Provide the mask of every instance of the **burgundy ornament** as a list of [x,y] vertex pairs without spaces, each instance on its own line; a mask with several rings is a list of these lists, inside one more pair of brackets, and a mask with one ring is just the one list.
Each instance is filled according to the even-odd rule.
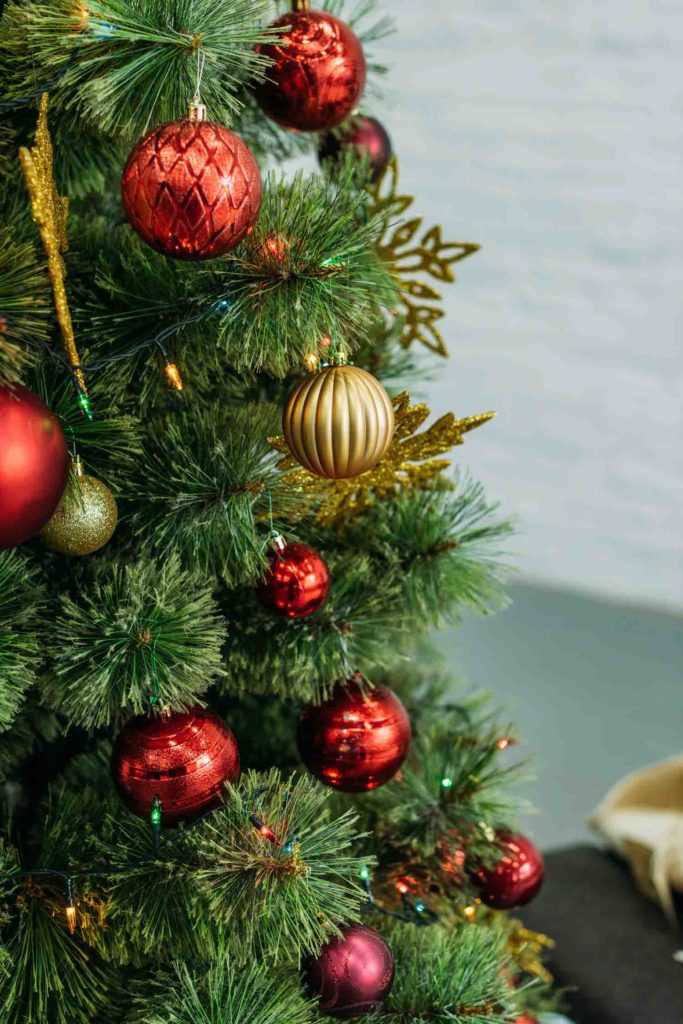
[[544,861],[541,852],[528,838],[522,835],[500,832],[495,839],[501,851],[501,858],[494,867],[488,868],[483,867],[470,873],[471,880],[478,890],[482,901],[495,909],[507,909],[528,903],[537,895],[543,883],[544,877]]
[[37,534],[52,516],[65,490],[70,462],[66,440],[59,421],[37,395],[20,385],[0,385],[0,549],[13,547],[26,541]]
[[303,965],[304,982],[311,995],[319,997],[318,1009],[327,1015],[340,1018],[349,1018],[367,1014],[380,1009],[389,994],[394,980],[395,964],[391,948],[381,933],[373,928],[357,923],[342,929],[343,937],[333,939],[325,945],[318,956],[309,958]]
[[271,23],[273,27],[290,28],[276,41],[256,45],[256,51],[273,62],[266,72],[267,79],[257,86],[256,97],[265,113],[284,127],[305,131],[316,131],[333,128],[348,117],[358,103],[365,85],[366,65],[361,43],[349,27],[330,13],[314,10],[288,12]]
[[148,818],[155,796],[160,799],[163,825],[175,824],[182,820],[195,817],[219,804],[224,782],[234,782],[239,776],[240,767],[238,746],[233,733],[224,721],[212,713],[198,707],[190,712],[172,713],[159,718],[139,717],[128,723],[116,739],[112,759],[112,773],[121,797],[130,810],[142,817]]
[[308,770],[323,783],[346,792],[362,792],[372,790],[388,782],[397,772],[405,759],[411,740],[411,722],[400,700],[388,687],[378,686],[364,694],[360,686],[363,677],[358,674],[337,685],[329,699],[318,705],[309,704],[301,713],[298,725],[297,742],[300,755]]
[[372,117],[356,116],[333,132],[326,133],[322,138],[318,153],[319,161],[323,167],[327,161],[339,162],[347,152],[354,152],[358,158],[367,160],[371,171],[371,182],[378,182],[392,158],[392,145],[389,136],[381,123]]
[[122,196],[125,212],[133,228],[153,249],[167,256],[185,260],[203,260],[218,257],[234,248],[255,223],[261,203],[262,187],[258,166],[246,144],[225,127],[202,119],[203,108],[196,108],[196,115],[155,127],[134,147],[127,160],[122,177]]
[[289,618],[301,618],[312,614],[322,606],[328,595],[330,582],[328,569],[322,558],[312,547],[300,542],[286,543],[281,536],[273,541],[273,550],[269,557],[270,565],[257,589],[257,596],[265,607]]

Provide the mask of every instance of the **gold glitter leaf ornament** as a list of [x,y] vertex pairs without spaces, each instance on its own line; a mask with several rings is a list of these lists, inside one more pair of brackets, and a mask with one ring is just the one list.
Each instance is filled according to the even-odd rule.
[[444,315],[441,293],[424,280],[424,276],[443,282],[455,282],[453,264],[471,255],[481,247],[477,243],[443,241],[441,226],[433,226],[422,233],[423,217],[414,217],[396,224],[396,219],[414,203],[414,197],[398,193],[398,164],[394,157],[379,181],[368,189],[371,197],[369,208],[372,214],[379,215],[384,225],[383,235],[377,245],[377,253],[390,267],[399,289],[400,301],[395,312],[401,323],[400,343],[407,349],[415,340],[441,356],[449,355],[444,340],[436,324]]
[[450,459],[437,458],[456,445],[464,443],[464,434],[489,421],[496,413],[489,412],[459,419],[449,412],[422,433],[416,433],[432,412],[425,403],[411,406],[409,393],[403,392],[392,399],[396,424],[393,439],[384,457],[374,468],[354,478],[326,479],[300,468],[282,436],[269,439],[271,446],[284,455],[278,467],[285,472],[280,485],[286,492],[294,492],[309,498],[309,505],[316,508],[315,515],[321,525],[343,528],[345,521],[364,512],[377,501],[391,496],[399,489],[420,490],[429,488],[450,464]]
[[38,225],[48,263],[48,269],[53,291],[55,309],[66,354],[82,394],[87,397],[87,390],[77,350],[65,285],[66,270],[62,254],[68,250],[67,222],[69,201],[67,197],[59,195],[53,175],[53,150],[47,122],[49,98],[47,93],[43,93],[40,99],[34,146],[30,149],[21,146],[19,156],[31,204],[33,218]]

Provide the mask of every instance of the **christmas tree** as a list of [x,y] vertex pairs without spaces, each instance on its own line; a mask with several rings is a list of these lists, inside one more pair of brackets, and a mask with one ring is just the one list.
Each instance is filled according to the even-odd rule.
[[[410,208],[384,126],[370,115],[382,68],[372,60],[373,44],[391,28],[372,3],[329,2],[321,12],[298,0],[290,11],[262,0],[11,0],[1,21],[0,386],[0,1019],[7,1024],[299,1024],[377,1012],[386,1023],[532,1021],[555,1001],[541,957],[546,943],[505,912],[533,898],[542,881],[542,858],[518,829],[513,734],[479,696],[454,696],[454,683],[430,649],[430,632],[470,608],[485,614],[501,603],[507,523],[470,478],[451,468],[452,450],[493,415],[468,408],[431,422],[429,409],[409,394],[420,382],[421,352],[446,356],[440,290],[477,245],[447,240]],[[310,172],[282,173],[283,160],[310,152],[319,158]]]

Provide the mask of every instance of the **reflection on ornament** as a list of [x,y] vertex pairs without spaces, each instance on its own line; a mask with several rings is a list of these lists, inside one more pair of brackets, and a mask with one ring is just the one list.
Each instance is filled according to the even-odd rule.
[[260,208],[262,189],[259,169],[249,149],[239,137],[220,125],[203,119],[203,108],[197,105],[192,108],[192,116],[153,128],[131,151],[122,175],[121,187],[124,210],[133,228],[152,248],[167,256],[184,260],[204,260],[219,257],[235,247],[255,223]]
[[272,65],[267,70],[266,79],[255,88],[257,101],[266,114],[284,127],[305,131],[317,131],[331,128],[341,123],[357,105],[365,85],[366,67],[361,44],[347,24],[328,12],[309,10],[296,10],[283,15],[272,22],[272,27],[286,30],[276,41],[258,44],[255,52],[268,58]]
[[0,549],[14,547],[35,536],[43,527],[57,507],[66,486],[69,464],[67,443],[59,421],[37,395],[20,385],[0,385]]
[[471,880],[478,890],[481,898],[487,905],[496,909],[506,909],[527,904],[537,895],[543,883],[544,877],[544,861],[541,853],[532,841],[523,835],[500,832],[495,835],[495,841],[499,849],[499,858],[492,867],[481,867],[469,873]]
[[385,938],[376,929],[360,924],[354,924],[342,928],[342,937],[331,939],[323,948],[318,956],[308,958],[303,964],[303,975],[304,983],[310,994],[319,998],[318,1008],[322,1013],[339,1018],[352,1018],[380,1010],[392,987],[395,969],[393,953]]
[[121,797],[132,812],[148,819],[156,797],[160,804],[163,825],[170,825],[195,817],[220,804],[224,783],[236,781],[239,776],[239,753],[235,737],[225,722],[216,715],[201,708],[188,712],[170,713],[158,718],[139,717],[128,723],[117,737],[112,756],[112,773]]
[[300,755],[308,770],[323,783],[344,792],[365,792],[378,788],[394,777],[403,763],[411,742],[411,724],[403,704],[387,686],[377,686],[370,690],[363,688],[363,676],[357,674],[337,685],[329,698],[318,705],[308,704],[300,715],[297,734],[297,742]]
[[269,557],[269,566],[257,589],[257,596],[265,607],[279,614],[292,619],[303,618],[316,612],[324,603],[328,595],[330,582],[328,569],[323,559],[311,546],[298,542],[286,542],[279,536],[274,539]]

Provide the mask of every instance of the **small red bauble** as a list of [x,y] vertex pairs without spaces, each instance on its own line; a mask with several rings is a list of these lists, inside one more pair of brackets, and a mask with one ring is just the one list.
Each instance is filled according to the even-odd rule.
[[128,723],[116,739],[112,759],[112,770],[115,782],[122,798],[130,810],[142,817],[149,817],[155,795],[161,801],[162,824],[167,825],[194,817],[220,804],[224,782],[234,782],[240,774],[239,752],[234,734],[223,720],[213,713],[198,708],[190,712],[174,713],[158,718],[139,717]]
[[526,904],[534,898],[541,888],[544,878],[544,861],[541,852],[527,837],[521,835],[501,832],[496,835],[496,842],[501,852],[501,858],[494,867],[479,869],[470,874],[471,880],[478,890],[483,902],[496,909],[507,909]]
[[371,171],[371,180],[376,183],[385,171],[392,156],[392,147],[390,138],[381,123],[372,117],[357,116],[334,132],[329,132],[323,136],[318,152],[318,157],[322,166],[327,161],[338,161],[348,152],[355,152],[359,158],[367,160]]
[[379,1010],[390,992],[394,978],[395,966],[392,951],[384,937],[374,928],[358,924],[354,924],[342,929],[343,937],[333,939],[325,945],[317,957],[308,959],[303,966],[304,982],[311,995],[319,996],[318,1010],[328,1015],[341,1018],[351,1018]]
[[185,260],[203,260],[218,257],[233,249],[256,222],[261,202],[262,187],[259,169],[249,149],[240,138],[221,125],[201,119],[201,111],[198,116],[190,117],[156,127],[137,144],[129,155],[122,176],[122,196],[125,212],[133,228],[153,249],[167,256]]
[[283,538],[279,537],[274,540],[274,549],[270,555],[270,565],[262,581],[257,588],[257,595],[264,606],[271,610],[290,618],[302,618],[315,612],[324,604],[329,592],[329,573],[324,561],[316,551],[308,545],[298,542],[285,543]]
[[20,385],[0,385],[0,549],[16,546],[36,535],[52,516],[65,490],[70,462],[66,440],[58,420],[37,395]]
[[345,792],[362,792],[372,790],[389,781],[397,772],[405,759],[411,740],[410,719],[401,702],[387,686],[377,686],[366,694],[360,688],[361,676],[355,675],[345,682],[338,684],[329,699],[318,705],[308,705],[300,715],[297,737],[299,753],[308,770],[323,783]]
[[257,87],[257,100],[266,114],[284,127],[306,131],[317,131],[331,128],[341,123],[353,111],[363,92],[366,76],[366,64],[360,41],[344,22],[327,12],[308,10],[287,13],[273,22],[273,27],[290,28],[281,38],[274,42],[257,45],[256,51],[274,62],[266,71],[267,79]]

